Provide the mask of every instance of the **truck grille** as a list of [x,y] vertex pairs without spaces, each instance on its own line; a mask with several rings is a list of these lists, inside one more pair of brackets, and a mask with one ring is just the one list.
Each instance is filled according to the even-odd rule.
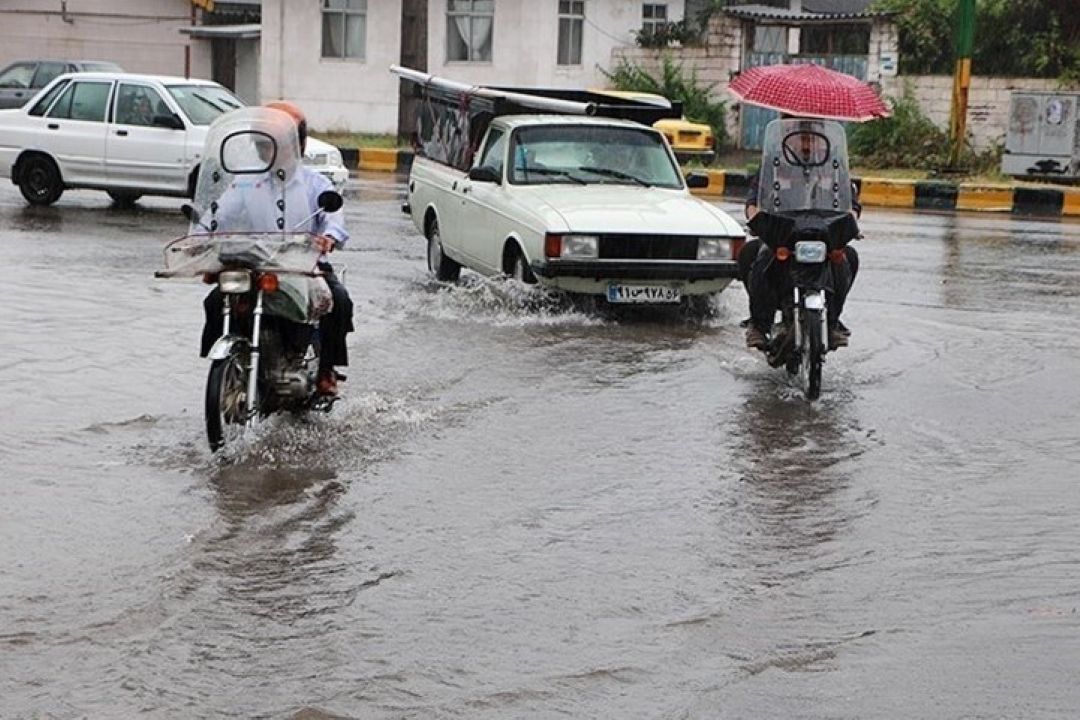
[[599,259],[669,260],[697,260],[697,236],[620,234],[620,235],[600,235],[598,255]]

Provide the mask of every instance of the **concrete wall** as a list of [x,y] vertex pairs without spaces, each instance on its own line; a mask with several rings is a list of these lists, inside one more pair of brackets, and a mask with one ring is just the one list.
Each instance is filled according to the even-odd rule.
[[249,104],[258,104],[260,99],[259,79],[260,71],[260,40],[237,40],[236,45],[236,85],[235,92],[243,101]]
[[[603,87],[608,84],[601,70],[612,68],[612,51],[617,47],[634,44],[633,31],[642,28],[642,3],[622,0],[586,0],[582,45],[582,64],[575,66],[557,66],[558,20],[558,0],[495,0],[492,62],[447,62],[447,0],[429,0],[428,72],[464,82],[505,85],[576,88]],[[667,0],[668,19],[675,22],[683,18],[684,0]]]
[[386,133],[396,132],[399,80],[387,70],[390,65],[400,60],[401,0],[368,0],[366,38],[366,57],[362,59],[325,59],[321,57],[321,3],[314,0],[263,0],[262,7],[260,100],[287,99],[303,107],[312,129]]
[[[1028,78],[992,78],[973,76],[969,90],[967,129],[971,135],[973,147],[980,150],[989,148],[996,144],[1003,144],[1007,133],[1010,96],[1013,90],[1040,91],[1058,90],[1062,87],[1056,80]],[[924,114],[943,130],[948,130],[951,111],[953,76],[907,76],[882,80],[882,89],[885,96],[899,97],[904,94],[905,85],[910,88]]]
[[185,46],[191,44],[191,76],[203,78],[210,77],[210,54],[208,45],[190,40],[179,33],[179,28],[191,25],[191,3],[187,0],[66,0],[66,14],[62,16],[60,0],[3,0],[0,4],[0,66],[22,59],[92,59],[116,62],[128,71],[183,76],[185,68]]

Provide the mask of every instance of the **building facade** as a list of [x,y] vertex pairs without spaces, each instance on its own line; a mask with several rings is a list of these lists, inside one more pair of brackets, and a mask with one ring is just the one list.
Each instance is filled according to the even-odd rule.
[[261,93],[263,100],[285,98],[303,105],[314,129],[385,133],[399,130],[399,79],[388,71],[390,64],[401,64],[464,83],[572,88],[603,87],[607,82],[602,70],[611,69],[613,48],[634,44],[634,33],[651,24],[682,20],[685,1],[645,2],[638,0],[262,0]]
[[18,60],[40,59],[93,60],[112,61],[130,72],[206,78],[210,75],[210,51],[204,44],[194,43],[179,32],[181,28],[191,26],[195,21],[197,11],[189,0],[134,0],[126,2],[110,0],[5,0],[0,3],[0,67]]

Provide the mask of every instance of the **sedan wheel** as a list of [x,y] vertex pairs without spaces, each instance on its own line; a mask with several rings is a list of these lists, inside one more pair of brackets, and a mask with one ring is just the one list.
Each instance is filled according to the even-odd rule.
[[537,283],[535,275],[529,266],[524,254],[520,249],[516,249],[512,270],[512,275],[513,279],[524,284],[533,285]]
[[23,161],[21,170],[19,186],[22,195],[31,205],[40,206],[50,205],[57,201],[62,194],[64,189],[58,168],[52,160],[46,157],[36,156]]

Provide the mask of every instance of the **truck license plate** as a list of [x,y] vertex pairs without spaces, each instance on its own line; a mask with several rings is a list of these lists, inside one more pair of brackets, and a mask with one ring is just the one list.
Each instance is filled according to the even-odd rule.
[[636,285],[610,284],[607,289],[607,298],[610,303],[678,303],[681,298],[681,291],[679,287],[656,285]]

